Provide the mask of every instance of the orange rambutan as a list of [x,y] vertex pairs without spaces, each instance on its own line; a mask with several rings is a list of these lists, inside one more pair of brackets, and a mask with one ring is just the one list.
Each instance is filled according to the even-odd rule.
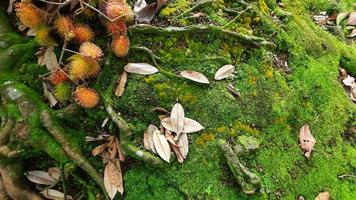
[[75,80],[80,79],[84,79],[87,77],[90,70],[91,60],[86,58],[83,56],[79,54],[75,54],[67,59],[70,61],[69,66],[69,74],[71,79]]
[[106,27],[108,31],[108,32],[114,35],[126,35],[127,33],[127,26],[125,22],[124,21],[120,21],[118,20],[114,22],[107,21],[109,22],[106,23]]
[[90,78],[94,77],[98,74],[100,70],[100,66],[98,62],[96,60],[92,60],[90,63],[89,71],[88,72],[86,78]]
[[89,59],[97,60],[101,58],[103,54],[101,48],[94,44],[95,43],[88,42],[86,42],[82,44],[79,49],[79,52],[86,57],[91,58]]
[[74,23],[72,20],[72,19],[67,16],[59,16],[55,19],[54,24],[58,31],[60,35],[66,39],[68,41],[75,37],[74,28]]
[[42,26],[38,26],[36,32],[35,40],[39,45],[44,46],[57,46],[57,44],[50,34],[51,30],[48,26],[44,25],[40,25]]
[[99,102],[99,96],[95,90],[91,88],[83,87],[79,87],[75,90],[74,95],[76,103],[85,108],[92,108],[96,106]]
[[21,3],[21,2],[15,4],[15,8],[16,14],[19,19],[21,23],[27,27],[31,28],[35,28],[40,25],[42,24],[44,19],[42,14],[41,13],[40,9],[31,3]]
[[76,24],[73,30],[75,35],[75,39],[80,43],[87,42],[87,41],[91,41],[94,37],[94,33],[90,27],[86,25],[80,24]]
[[66,74],[61,70],[57,70],[55,71],[54,71],[51,73],[50,80],[53,85],[57,85],[67,80],[68,80],[68,78]]
[[114,38],[111,45],[112,46],[112,50],[116,56],[120,57],[124,57],[128,54],[129,48],[130,43],[128,38],[124,36],[120,35],[115,37]]
[[109,0],[105,5],[105,13],[109,18],[114,19],[126,21],[131,21],[133,18],[133,13],[131,7],[125,2],[127,1],[113,0]]

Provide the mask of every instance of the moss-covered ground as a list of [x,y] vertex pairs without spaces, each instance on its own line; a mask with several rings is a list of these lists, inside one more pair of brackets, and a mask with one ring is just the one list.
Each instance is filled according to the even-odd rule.
[[[182,164],[174,162],[164,168],[155,168],[138,161],[128,160],[124,165],[125,200],[156,199],[295,199],[300,195],[312,200],[320,191],[329,191],[332,199],[355,200],[356,192],[355,179],[339,179],[339,175],[355,173],[356,164],[356,151],[354,142],[346,139],[344,135],[345,130],[356,125],[356,106],[350,101],[338,79],[338,70],[341,58],[356,59],[356,48],[354,44],[347,44],[341,39],[323,30],[314,23],[311,16],[314,12],[334,10],[338,12],[352,10],[352,0],[331,1],[325,0],[286,0],[284,12],[290,12],[291,16],[280,16],[279,21],[273,20],[271,12],[280,13],[276,1],[247,1],[252,5],[251,9],[226,28],[233,31],[264,37],[277,45],[276,49],[261,48],[249,45],[240,40],[211,33],[147,34],[130,34],[131,46],[145,46],[161,57],[160,64],[163,69],[175,73],[187,69],[199,71],[212,80],[217,69],[226,64],[234,64],[236,68],[236,77],[222,81],[214,81],[209,85],[203,85],[179,78],[168,77],[160,73],[145,77],[130,74],[125,93],[121,98],[115,100],[115,106],[130,124],[135,135],[137,145],[142,145],[143,130],[151,123],[158,125],[159,121],[157,114],[151,110],[158,105],[169,110],[177,98],[184,107],[187,116],[200,122],[206,128],[199,133],[190,135],[190,150],[187,160]],[[239,189],[216,142],[220,138],[232,141],[241,135],[255,136],[262,141],[261,147],[257,152],[242,159],[243,163],[253,172],[260,176],[267,195],[246,195]],[[184,16],[174,21],[172,25],[188,25],[200,22],[223,26],[234,18],[235,14],[227,14],[224,9],[244,10],[245,6],[232,0],[220,0],[197,9],[207,15],[203,18],[191,19]],[[107,53],[101,77],[93,85],[101,91],[107,88],[112,79],[116,79],[126,62],[153,62],[145,52],[131,50],[127,58],[121,60]],[[82,130],[76,137],[83,140],[85,135],[95,135],[102,130],[98,122],[104,120],[106,114],[102,105],[95,109],[84,111],[83,116],[72,119],[63,119],[65,124],[73,129]],[[308,122],[316,141],[315,150],[309,160],[304,157],[298,144],[299,128]],[[156,21],[168,24],[168,20],[188,10],[194,3],[189,0],[172,1],[161,12]],[[41,93],[41,83],[37,82],[37,75],[45,73],[42,68],[32,63],[24,63],[20,69],[23,76],[15,78],[30,85],[34,89]],[[291,72],[287,73],[278,67],[274,61],[274,55],[278,55],[288,54],[288,64]],[[96,144],[82,143],[82,149],[97,168],[102,169],[100,158],[90,157],[90,151]],[[228,83],[232,84],[240,91],[242,99],[234,99],[225,88]],[[356,69],[355,64],[346,66],[350,72]],[[0,80],[9,79],[8,73],[6,78],[0,76]],[[105,43],[102,37],[99,41]],[[110,122],[108,127],[114,127]]]

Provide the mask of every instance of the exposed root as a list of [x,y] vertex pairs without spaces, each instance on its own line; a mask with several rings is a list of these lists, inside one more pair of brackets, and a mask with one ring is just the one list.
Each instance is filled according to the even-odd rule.
[[0,199],[3,200],[10,200],[10,198],[7,193],[6,189],[1,176],[0,177]]

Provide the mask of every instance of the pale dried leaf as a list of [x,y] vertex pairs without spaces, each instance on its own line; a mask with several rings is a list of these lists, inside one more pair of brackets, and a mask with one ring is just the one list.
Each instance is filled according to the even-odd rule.
[[126,72],[131,73],[144,75],[148,75],[153,74],[159,71],[158,70],[156,67],[155,67],[147,63],[128,63],[124,68]]
[[32,37],[36,36],[36,30],[34,29],[29,29],[26,34],[28,36],[34,36]]
[[236,90],[234,86],[230,83],[229,83],[226,88],[227,88],[228,92],[233,96],[236,98],[241,98],[241,96],[240,92]]
[[143,141],[145,149],[150,150],[148,151],[152,151],[149,145],[148,140],[147,131],[145,131],[143,137]]
[[343,81],[344,85],[351,87],[354,82],[355,84],[355,78],[351,76],[348,75],[347,78],[346,77]]
[[169,116],[170,112],[164,108],[160,107],[155,107],[153,110],[153,111],[158,112],[165,113],[163,114],[168,114]]
[[48,169],[48,174],[52,177],[58,181],[61,175],[61,169],[58,167],[52,167]]
[[184,158],[179,150],[179,147],[172,145],[171,144],[172,149],[175,154],[177,158],[177,160],[179,163],[183,163],[184,162]]
[[125,160],[123,151],[122,150],[119,139],[117,138],[115,138],[115,141],[117,148],[119,159],[120,161],[124,161]]
[[339,26],[340,24],[349,14],[348,12],[341,12],[343,13],[339,13],[337,16],[336,21],[336,25]]
[[350,38],[352,38],[356,36],[356,28],[355,28],[351,31],[350,35],[347,36]]
[[53,70],[57,69],[58,65],[57,57],[55,53],[54,52],[54,47],[48,47],[45,52],[44,55],[44,57],[42,63],[46,65],[46,67],[49,71],[53,71]]
[[193,81],[205,84],[209,84],[209,80],[202,74],[198,72],[191,70],[186,70],[184,71],[183,71],[179,74],[183,77]]
[[182,132],[184,127],[184,123],[185,115],[184,110],[181,104],[177,102],[173,107],[171,111],[171,115],[170,120],[171,118],[171,124],[173,131],[174,132],[178,135]]
[[[162,114],[164,115],[160,115],[158,116],[160,120],[161,121],[166,118],[170,116],[166,114]],[[169,121],[169,123],[170,123],[170,122]]]
[[104,128],[109,120],[109,117],[106,117],[103,121],[101,125],[102,128]]
[[187,133],[192,133],[197,132],[205,128],[198,122],[194,120],[189,118],[185,118],[184,121],[184,128],[182,132]]
[[315,200],[329,200],[330,196],[329,192],[323,192],[319,193],[317,197],[316,196]]
[[348,19],[348,23],[347,24],[352,26],[356,25],[356,12],[351,12]]
[[171,149],[170,151],[170,146],[164,135],[162,135],[158,129],[153,132],[153,140],[154,146],[158,154],[161,158],[167,162],[170,162],[170,155]]
[[27,27],[20,22],[18,22],[18,30],[21,32],[27,29]]
[[174,145],[172,146],[177,146],[178,148],[178,145],[175,141],[170,131],[166,130],[165,131],[165,136],[167,140],[171,145],[171,146]]
[[179,138],[178,142],[179,148],[179,150],[184,159],[187,157],[189,149],[189,144],[188,137],[186,133],[182,133]]
[[58,102],[56,98],[54,96],[49,90],[48,88],[50,87],[49,83],[43,81],[42,83],[44,91],[44,94],[45,96],[48,100],[50,104],[50,107],[54,107]]
[[33,170],[35,171],[29,171],[27,175],[26,176],[30,181],[37,184],[48,185],[52,185],[56,184],[57,180],[54,177],[50,176],[48,172],[37,170]]
[[[61,192],[57,190],[51,189],[47,189],[45,190],[40,192],[45,198],[53,200],[64,200],[64,193]],[[71,196],[67,195],[67,200],[72,200],[73,198]]]
[[301,148],[304,152],[305,157],[309,158],[313,149],[314,145],[315,145],[316,141],[312,135],[308,124],[305,124],[300,130],[299,136],[299,140]]
[[146,1],[144,0],[139,0],[135,3],[134,7],[134,11],[136,15],[137,18],[136,18],[138,22],[149,22],[153,19],[155,15],[160,9],[160,8],[166,4],[168,0],[156,0],[158,1],[147,5]]
[[126,71],[124,70],[121,75],[120,78],[119,83],[116,89],[115,94],[118,97],[122,96],[125,90],[126,82],[127,84],[127,79],[128,75]]
[[92,155],[95,156],[99,155],[103,153],[107,147],[107,146],[106,142],[105,144],[100,145],[96,147],[92,150]]
[[219,69],[215,74],[215,80],[221,80],[225,78],[227,78],[233,75],[234,71],[235,71],[235,67],[232,65],[225,65]]
[[157,127],[151,124],[148,127],[147,132],[146,130],[147,136],[147,141],[151,151],[156,154],[157,154],[157,152],[154,145],[153,138],[153,134],[155,131],[159,131]]
[[116,167],[114,163],[113,162],[109,160],[106,165],[104,172],[104,183],[105,189],[107,192],[110,198],[113,199],[115,196],[118,190],[118,187],[114,184],[112,184],[112,179],[116,179],[111,177],[111,176],[115,175],[113,171]]
[[172,128],[171,121],[171,117],[167,117],[161,120],[161,125],[166,129],[172,132],[174,132],[174,129]]

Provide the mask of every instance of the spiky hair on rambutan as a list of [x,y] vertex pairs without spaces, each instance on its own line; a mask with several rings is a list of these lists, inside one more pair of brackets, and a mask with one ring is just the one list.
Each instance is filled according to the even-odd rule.
[[50,76],[50,80],[53,85],[57,85],[63,82],[68,80],[68,78],[66,74],[61,70],[56,70],[52,72]]
[[79,52],[86,57],[95,60],[99,60],[103,55],[102,50],[98,46],[93,43],[89,42],[86,42],[82,44],[79,49]]
[[128,22],[132,20],[134,15],[133,14],[131,7],[125,2],[127,1],[119,0],[110,0],[105,3],[104,10],[105,14],[111,19],[119,20]]
[[59,34],[68,41],[75,37],[74,28],[74,23],[71,18],[70,18],[67,16],[58,16],[54,21],[54,25],[57,29]]
[[115,36],[111,44],[112,48],[112,50],[116,56],[120,57],[124,57],[128,54],[130,43],[128,38],[124,36],[120,35],[121,36]]
[[80,43],[82,43],[90,41],[94,38],[94,33],[90,27],[86,25],[80,24],[76,24],[73,30],[75,35],[75,39]]
[[106,27],[109,33],[111,33],[113,35],[126,35],[127,33],[127,27],[126,22],[118,20],[117,20],[114,22],[107,21],[106,23]]
[[74,55],[69,58],[68,57],[69,65],[69,75],[72,80],[85,79],[95,77],[100,70],[100,66],[98,62],[95,60],[88,58],[80,54],[74,54]]
[[51,31],[50,27],[49,27],[45,25],[41,25],[37,27],[36,32],[35,40],[39,45],[44,46],[57,46],[57,44],[55,40],[53,39],[51,35]]
[[39,8],[38,8],[34,5],[31,3],[20,2],[15,4],[15,11],[17,16],[21,23],[27,27],[31,28],[35,28],[40,25],[43,24],[44,20],[43,16]]
[[85,108],[92,108],[96,106],[99,102],[99,96],[95,90],[91,88],[83,87],[77,87],[77,88],[74,93],[74,98],[76,103],[81,106]]
[[61,83],[57,85],[56,85],[54,89],[54,95],[57,100],[62,103],[66,102],[69,98],[71,93],[71,88],[69,84],[65,83]]

